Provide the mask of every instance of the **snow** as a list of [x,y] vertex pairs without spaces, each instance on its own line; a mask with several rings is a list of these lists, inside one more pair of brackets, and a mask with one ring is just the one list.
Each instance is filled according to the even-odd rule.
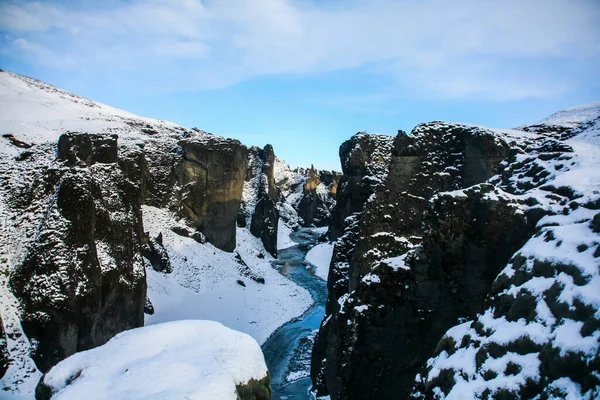
[[[293,283],[271,267],[272,257],[265,251],[259,239],[252,236],[247,229],[237,228],[237,247],[234,253],[224,252],[207,243],[201,245],[192,239],[175,234],[168,228],[179,223],[169,211],[143,205],[143,220],[145,228],[153,238],[162,232],[163,242],[171,261],[173,272],[167,275],[147,267],[148,295],[155,309],[155,315],[146,315],[146,325],[186,319],[206,319],[218,321],[228,327],[249,334],[260,343],[264,343],[271,333],[288,321],[303,314],[313,302],[309,292]],[[263,277],[265,284],[256,282],[253,278]],[[238,253],[247,267],[235,259]],[[238,285],[237,280],[243,281],[246,286]]]
[[120,333],[104,345],[88,351],[77,353],[61,362],[51,369],[44,378],[44,383],[50,387],[54,393],[53,399],[108,399],[117,400],[142,399],[146,400],[163,399],[236,400],[236,385],[247,383],[250,379],[260,380],[266,376],[267,369],[262,352],[257,342],[248,335],[232,330],[214,321],[178,321],[135,329]]
[[406,265],[405,261],[408,254],[408,253],[402,254],[404,255],[384,259],[380,261],[386,264],[396,271],[399,269],[410,270],[410,267]]
[[326,281],[328,277],[330,264],[333,254],[334,245],[331,243],[322,243],[313,247],[305,256],[305,260],[311,264],[315,267],[315,275]]
[[562,125],[573,126],[580,123],[586,122],[592,119],[598,118],[600,115],[600,101],[574,107],[571,107],[557,112],[539,122],[539,124],[558,125]]
[[[0,71],[0,134],[12,134],[18,139],[30,144],[56,142],[59,136],[66,131],[97,132],[111,132],[118,133],[120,139],[127,140],[147,139],[149,136],[142,129],[150,129],[162,134],[178,134],[187,130],[171,122],[141,117],[61,90],[43,82],[6,71]],[[8,153],[14,156],[15,150],[13,146],[0,145],[0,153]],[[6,143],[4,138],[0,142]]]
[[278,229],[277,246],[278,250],[280,250],[295,246],[297,243],[293,241],[290,237],[290,235],[293,231],[280,219],[278,223]]

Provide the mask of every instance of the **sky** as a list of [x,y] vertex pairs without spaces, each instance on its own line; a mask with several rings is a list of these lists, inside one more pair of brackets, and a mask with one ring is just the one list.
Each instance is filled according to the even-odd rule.
[[293,166],[314,165],[318,168],[339,170],[338,145],[358,131],[395,135],[399,129],[409,132],[416,124],[433,120],[465,122],[493,127],[513,127],[539,120],[560,109],[600,100],[600,0],[133,0],[67,0],[57,1],[0,0],[0,67],[45,81],[70,92],[144,116],[173,121],[179,124],[238,139],[248,145],[273,144],[276,154]]

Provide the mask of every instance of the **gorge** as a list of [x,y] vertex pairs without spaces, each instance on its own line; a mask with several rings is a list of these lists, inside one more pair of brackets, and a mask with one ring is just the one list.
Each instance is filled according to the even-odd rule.
[[[250,399],[511,399],[598,398],[600,391],[600,102],[563,110],[538,123],[508,130],[437,121],[419,124],[408,134],[400,130],[396,136],[357,133],[339,145],[342,172],[289,167],[272,146],[257,147],[163,121],[143,118],[83,98],[30,78],[1,70],[0,252],[0,374],[3,398],[71,398],[93,386],[97,398],[137,396]],[[169,373],[177,392],[159,378],[148,379],[142,392],[134,389],[168,362],[186,373]],[[117,346],[135,346],[131,360],[113,359],[106,354]],[[221,360],[203,372],[199,365],[209,359]],[[198,376],[212,376],[216,377],[186,386]],[[104,370],[117,385],[104,385]],[[194,355],[186,365],[186,348]]]

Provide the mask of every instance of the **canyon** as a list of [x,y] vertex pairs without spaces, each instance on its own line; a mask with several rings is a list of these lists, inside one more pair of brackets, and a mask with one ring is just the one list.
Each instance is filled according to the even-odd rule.
[[[0,376],[4,395],[14,398],[65,398],[102,382],[102,364],[117,379],[127,379],[120,366],[139,360],[117,360],[106,355],[112,345],[165,339],[164,346],[175,346],[169,326],[194,333],[182,338],[196,356],[192,371],[208,350],[237,365],[247,360],[250,367],[231,375],[219,371],[219,385],[231,398],[254,399],[280,398],[355,399],[423,399],[596,398],[600,390],[600,102],[557,112],[540,122],[507,130],[439,121],[418,124],[409,134],[400,130],[396,136],[357,133],[339,146],[342,172],[289,167],[272,146],[257,147],[164,121],[144,118],[74,95],[39,81],[1,70],[0,255]],[[163,363],[182,360],[150,359],[147,369],[154,371]],[[222,325],[185,324],[183,320],[214,320]],[[129,389],[116,385],[121,392],[98,392],[98,396],[120,396]],[[103,362],[95,370],[85,355],[92,354]],[[214,349],[194,348],[199,341],[216,343]],[[186,388],[202,399],[204,386]],[[233,340],[246,345],[229,348]]]

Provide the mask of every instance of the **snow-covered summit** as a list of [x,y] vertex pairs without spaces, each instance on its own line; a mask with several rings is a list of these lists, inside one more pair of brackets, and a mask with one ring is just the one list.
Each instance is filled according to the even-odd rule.
[[596,119],[600,117],[600,101],[596,101],[588,104],[568,108],[556,112],[538,122],[537,124],[560,125],[573,127],[586,122]]
[[[0,135],[12,135],[17,139],[28,144],[37,144],[49,142],[56,142],[59,136],[66,131],[118,133],[120,139],[141,139],[159,135],[180,135],[185,132],[191,131],[172,122],[143,117],[70,93],[38,80],[0,69]],[[14,153],[9,147],[1,145],[0,153]],[[204,134],[206,133],[195,129],[195,134]]]

